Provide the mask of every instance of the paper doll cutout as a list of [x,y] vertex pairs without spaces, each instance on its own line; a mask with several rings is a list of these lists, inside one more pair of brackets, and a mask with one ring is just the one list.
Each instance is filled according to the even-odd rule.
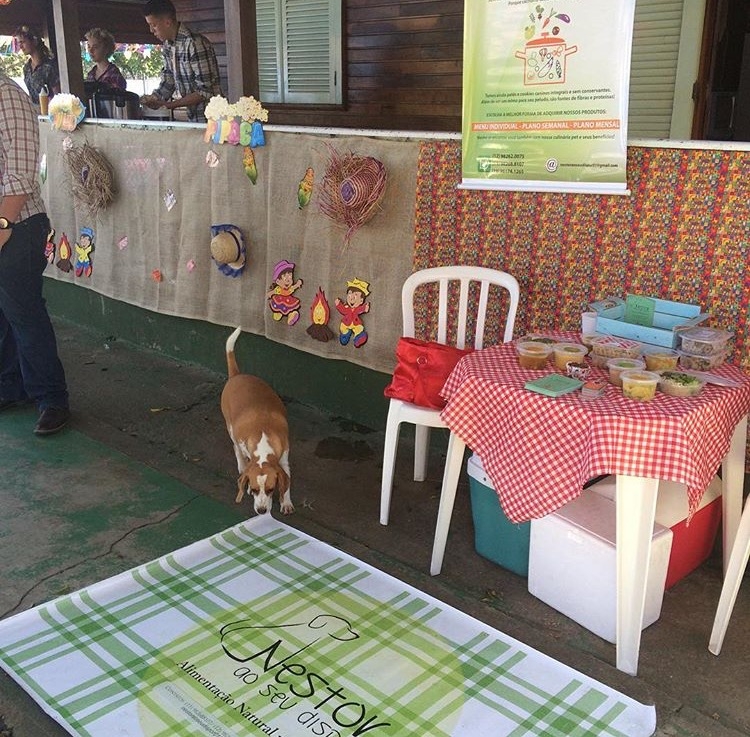
[[269,306],[274,320],[279,321],[286,316],[289,326],[295,325],[299,318],[300,300],[292,294],[301,287],[304,282],[300,279],[294,280],[294,274],[295,264],[286,260],[282,260],[275,265],[273,273],[273,283],[266,295],[269,302]]
[[336,297],[335,305],[342,317],[339,329],[339,340],[342,345],[347,345],[351,339],[355,348],[360,348],[368,341],[368,335],[361,320],[361,315],[370,312],[370,303],[365,301],[370,292],[370,284],[358,278],[355,278],[347,282],[347,288],[345,302]]
[[75,274],[77,278],[82,276],[90,277],[92,273],[91,253],[94,247],[94,233],[92,229],[84,226],[81,230],[78,242],[76,242],[74,247],[75,251]]

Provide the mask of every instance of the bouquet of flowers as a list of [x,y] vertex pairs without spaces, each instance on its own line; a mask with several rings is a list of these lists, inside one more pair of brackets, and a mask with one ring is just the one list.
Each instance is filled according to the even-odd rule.
[[74,95],[65,93],[58,93],[50,100],[48,109],[50,121],[54,128],[67,131],[73,131],[85,116],[85,108],[81,100]]
[[262,107],[261,103],[252,96],[248,97],[240,97],[238,101],[234,103],[229,103],[227,99],[221,96],[214,96],[210,100],[205,109],[206,118],[214,120],[237,118],[250,122],[255,121],[268,122],[268,111]]
[[206,142],[239,144],[252,147],[261,146],[265,143],[262,123],[268,121],[268,111],[262,107],[261,103],[252,96],[244,96],[234,103],[229,103],[227,99],[221,96],[213,96],[205,108],[205,114],[208,122],[205,137]]

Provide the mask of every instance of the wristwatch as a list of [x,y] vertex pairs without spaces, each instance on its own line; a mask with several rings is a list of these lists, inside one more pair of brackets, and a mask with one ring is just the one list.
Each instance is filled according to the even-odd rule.
[[4,217],[0,217],[0,230],[5,230],[12,229],[14,225],[14,223],[10,221],[6,218]]

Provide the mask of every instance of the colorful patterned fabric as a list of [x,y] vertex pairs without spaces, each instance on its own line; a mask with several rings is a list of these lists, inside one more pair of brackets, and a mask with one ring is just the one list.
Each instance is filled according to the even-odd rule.
[[[414,269],[451,264],[477,264],[511,272],[521,285],[521,297],[515,333],[554,328],[579,329],[581,312],[591,300],[632,293],[697,304],[713,316],[708,324],[728,328],[736,333],[730,361],[750,371],[748,307],[750,300],[750,219],[747,208],[750,197],[750,151],[629,147],[628,152],[628,184],[631,196],[461,190],[460,141],[431,141],[422,143],[418,168]],[[420,310],[425,320],[435,311],[427,299]],[[494,314],[494,335],[500,335],[501,314]]]
[[264,514],[146,565],[0,622],[0,664],[73,736],[108,737],[117,734],[147,737],[256,737],[260,735],[330,735],[492,737],[519,735],[554,737],[645,737],[655,730],[655,711],[367,565]]

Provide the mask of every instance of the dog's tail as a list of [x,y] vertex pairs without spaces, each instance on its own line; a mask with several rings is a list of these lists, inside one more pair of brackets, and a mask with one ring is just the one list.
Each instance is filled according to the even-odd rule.
[[237,327],[235,331],[230,335],[226,342],[226,349],[227,361],[228,375],[230,378],[240,373],[240,371],[235,356],[234,347],[237,339],[241,333],[241,327]]

